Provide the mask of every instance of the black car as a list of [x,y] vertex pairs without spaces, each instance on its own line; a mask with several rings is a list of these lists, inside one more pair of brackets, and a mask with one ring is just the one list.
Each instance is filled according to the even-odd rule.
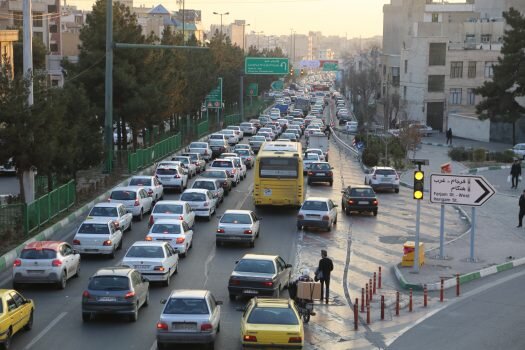
[[224,194],[227,196],[231,190],[232,188],[232,180],[228,174],[226,170],[207,170],[203,172],[199,175],[199,176],[203,178],[209,178],[222,180],[222,186],[224,190]]
[[363,212],[371,212],[375,216],[377,216],[378,210],[378,200],[375,192],[370,186],[366,185],[357,185],[353,186],[349,186],[344,190],[342,192],[342,201],[341,205],[344,212],[349,216],[352,211]]
[[281,290],[288,287],[291,277],[292,269],[292,265],[286,263],[280,256],[274,255],[250,254],[245,254],[242,259],[236,262],[236,265],[228,281],[228,290],[230,300],[235,300],[237,296],[274,296],[279,297]]
[[307,173],[308,177],[307,183],[309,185],[314,183],[325,182],[329,183],[331,187],[333,184],[333,175],[332,168],[328,162],[315,162],[310,164],[310,167]]

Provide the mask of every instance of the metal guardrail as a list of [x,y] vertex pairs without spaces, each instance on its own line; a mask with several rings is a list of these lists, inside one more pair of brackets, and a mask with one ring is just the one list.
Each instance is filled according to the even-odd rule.
[[338,143],[346,149],[351,152],[355,154],[355,155],[359,155],[359,154],[358,150],[353,147],[354,146],[349,145],[345,142],[339,137],[338,137],[336,133],[332,127],[330,127],[331,133],[332,137],[333,136],[337,143]]

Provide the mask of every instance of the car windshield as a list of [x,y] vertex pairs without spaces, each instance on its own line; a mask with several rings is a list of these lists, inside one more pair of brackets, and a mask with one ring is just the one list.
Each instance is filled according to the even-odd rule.
[[128,258],[164,258],[164,252],[163,247],[159,246],[132,246],[127,253],[125,257]]
[[104,291],[122,291],[129,290],[129,279],[125,276],[96,276],[91,279],[88,288],[89,290]]
[[45,259],[55,259],[57,254],[58,253],[54,250],[50,249],[23,249],[20,255],[21,260],[22,259],[36,260]]
[[327,211],[328,209],[327,203],[323,201],[312,201],[308,200],[310,201],[305,201],[301,209],[304,210],[323,211]]
[[192,188],[199,189],[215,190],[215,187],[214,182],[210,181],[195,181],[192,187]]
[[208,306],[204,299],[182,298],[170,298],[167,303],[163,312],[165,314],[189,314],[202,315],[209,314]]
[[217,160],[212,163],[211,167],[218,168],[232,168],[233,166],[231,161],[227,161],[225,160],[223,161]]
[[99,217],[118,217],[118,212],[116,207],[93,207],[88,216]]
[[286,308],[278,307],[255,307],[251,312],[247,319],[247,323],[254,324],[269,324],[292,325],[298,325],[299,321],[296,315],[292,309],[287,307]]
[[375,192],[371,189],[367,188],[355,188],[351,190],[351,196],[360,197],[373,197],[375,196]]
[[262,273],[271,274],[275,273],[275,268],[273,262],[269,260],[245,259],[241,259],[236,265],[234,271],[239,272],[245,272]]
[[392,169],[377,169],[375,172],[376,175],[396,175],[396,172]]
[[201,142],[192,142],[189,147],[190,148],[207,148],[207,143]]
[[252,223],[250,214],[227,213],[222,216],[220,223],[233,224],[250,224]]
[[186,192],[182,194],[181,199],[183,201],[188,201],[193,202],[191,201],[198,202],[202,202],[206,201],[206,196],[204,193]]
[[198,159],[198,154],[186,154],[186,156],[190,158],[193,161],[197,161]]
[[180,234],[181,232],[180,225],[178,224],[154,224],[151,229],[150,232],[151,233],[172,234]]
[[307,154],[305,158],[305,160],[319,160],[319,156],[316,154]]
[[153,213],[160,214],[182,214],[183,212],[183,206],[180,204],[169,204],[157,203],[154,208]]
[[200,174],[201,177],[210,178],[227,178],[227,176],[225,172],[223,171],[206,171]]
[[325,163],[314,163],[310,166],[310,170],[329,170],[331,169],[329,164]]
[[134,191],[120,190],[116,190],[118,191],[113,191],[110,196],[111,199],[116,200],[135,200],[136,198],[136,192]]
[[172,168],[159,168],[156,170],[156,174],[159,175],[177,175],[177,170]]
[[102,234],[109,235],[109,228],[107,224],[84,223],[83,223],[80,227],[78,231],[78,233],[85,234]]

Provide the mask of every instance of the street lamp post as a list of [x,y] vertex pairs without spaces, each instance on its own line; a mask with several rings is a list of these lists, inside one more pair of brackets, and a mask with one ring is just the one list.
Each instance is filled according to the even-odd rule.
[[265,32],[263,31],[258,31],[260,32],[252,31],[252,35],[253,34],[257,35],[257,48],[258,50],[260,46],[259,44],[260,34],[262,34]]
[[250,26],[250,24],[243,23],[245,24],[241,25],[243,26],[243,30],[242,47],[244,53],[245,49],[245,44],[246,40],[245,29],[246,26]]
[[229,12],[222,13],[214,12],[213,12],[213,14],[221,16],[220,17],[220,32],[221,40],[222,42],[223,26],[223,19],[222,21],[223,15],[229,15]]

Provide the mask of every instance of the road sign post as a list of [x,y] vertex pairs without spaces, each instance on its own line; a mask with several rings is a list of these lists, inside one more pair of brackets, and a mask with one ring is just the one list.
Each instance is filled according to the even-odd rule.
[[289,58],[265,57],[245,57],[245,75],[287,75],[289,72]]

